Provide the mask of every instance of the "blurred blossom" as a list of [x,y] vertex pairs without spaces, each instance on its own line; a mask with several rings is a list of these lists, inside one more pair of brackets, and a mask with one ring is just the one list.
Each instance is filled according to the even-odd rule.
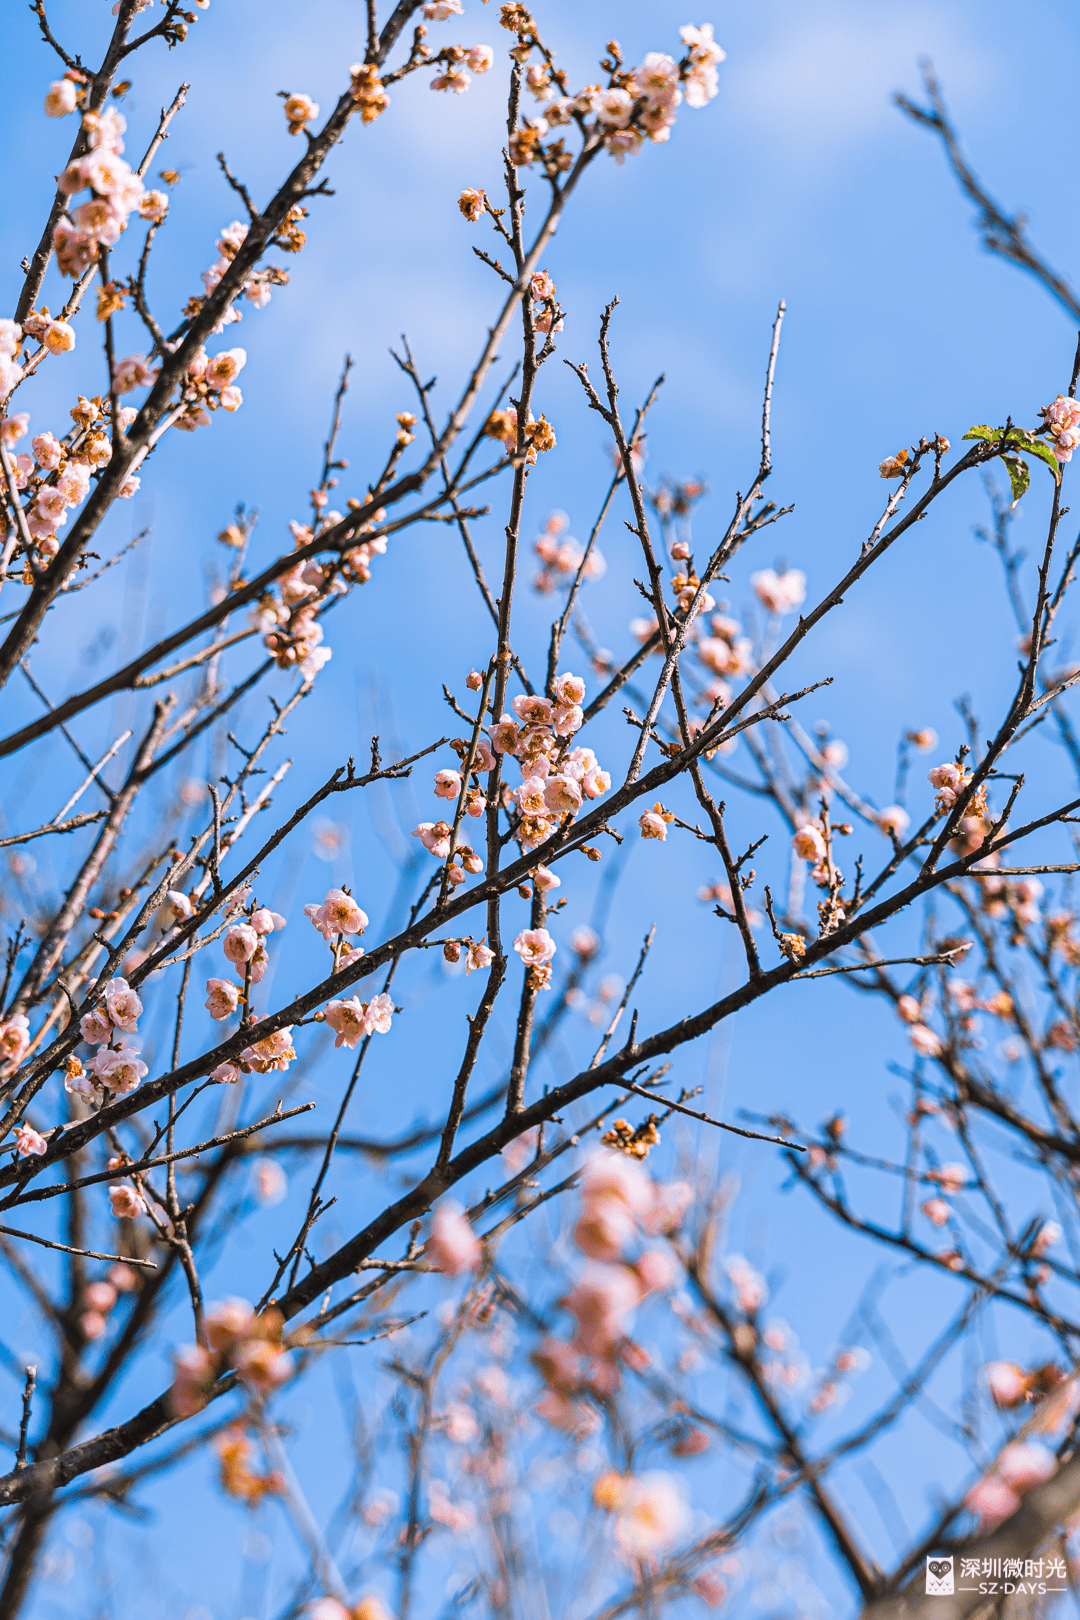
[[316,857],[328,863],[335,861],[348,850],[350,842],[350,833],[347,826],[325,818],[321,818],[313,823],[311,831],[312,843],[312,850]]
[[288,1180],[285,1172],[277,1162],[268,1158],[262,1158],[256,1162],[254,1169],[256,1194],[258,1201],[265,1206],[273,1206],[282,1201],[287,1194]]

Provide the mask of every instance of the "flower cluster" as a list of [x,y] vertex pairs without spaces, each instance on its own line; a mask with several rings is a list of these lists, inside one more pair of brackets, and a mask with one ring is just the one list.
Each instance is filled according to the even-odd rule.
[[82,1292],[81,1303],[82,1309],[77,1322],[84,1339],[90,1342],[100,1340],[107,1330],[109,1315],[116,1305],[120,1295],[135,1291],[140,1285],[139,1276],[133,1268],[121,1261],[110,1266],[106,1277],[87,1283]]
[[584,678],[564,672],[555,677],[552,698],[523,694],[512,699],[513,714],[504,713],[491,731],[491,747],[497,755],[512,755],[519,763],[523,781],[516,790],[504,789],[508,809],[513,805],[518,815],[515,836],[525,851],[536,847],[549,837],[560,820],[577,815],[586,800],[596,800],[611,789],[611,775],[602,769],[592,748],[567,746],[568,741],[583,725]]
[[1071,459],[1074,449],[1080,442],[1080,401],[1059,394],[1051,404],[1042,410],[1045,426],[1053,441],[1051,447],[1058,462],[1063,464]]
[[613,1516],[614,1540],[619,1553],[627,1563],[636,1566],[643,1561],[655,1560],[659,1554],[672,1545],[689,1526],[690,1514],[688,1505],[679,1483],[672,1475],[658,1471],[651,1471],[640,1476],[622,1475],[613,1470],[606,1470],[597,1477],[593,1489],[594,1504]]
[[[554,449],[557,442],[553,427],[542,413],[538,421],[530,413],[522,431],[524,442],[524,461],[526,465],[535,465],[538,454]],[[484,432],[487,437],[503,443],[509,456],[518,455],[519,424],[517,411],[512,407],[491,412],[484,426]]]
[[627,1319],[646,1297],[675,1284],[675,1266],[666,1251],[646,1248],[632,1265],[623,1261],[623,1250],[636,1234],[662,1234],[676,1231],[693,1193],[687,1183],[652,1183],[636,1159],[616,1150],[595,1155],[587,1162],[582,1178],[582,1210],[573,1234],[577,1247],[596,1264],[588,1266],[561,1303],[577,1322],[570,1342],[546,1339],[532,1359],[548,1388],[536,1411],[554,1426],[570,1433],[587,1432],[592,1414],[580,1397],[589,1390],[609,1396],[619,1384],[619,1363],[625,1360],[644,1367],[648,1357],[627,1337]]
[[806,574],[799,569],[786,569],[781,572],[771,569],[754,572],[751,576],[751,582],[761,602],[769,613],[780,616],[793,612],[801,606],[806,596]]
[[471,73],[485,74],[494,62],[494,50],[488,46],[479,44],[468,48],[460,46],[445,47],[435,58],[444,65],[444,70],[431,81],[431,89],[435,91],[448,91],[458,94],[466,92],[471,84]]
[[392,1015],[395,1009],[392,998],[388,993],[379,993],[366,1003],[361,1003],[358,997],[328,1002],[324,1014],[325,1022],[336,1032],[335,1049],[345,1045],[351,1050],[362,1040],[375,1033],[386,1034],[390,1032]]
[[[248,235],[249,224],[235,220],[222,229],[216,244],[219,258],[201,275],[206,293],[189,299],[184,312],[189,319],[196,314],[221,281]],[[236,297],[243,296],[258,309],[264,308],[271,300],[271,287],[288,285],[289,273],[279,267],[265,265],[251,268],[245,275],[236,292]],[[299,251],[306,239],[304,232],[298,229],[297,222],[306,211],[297,206],[292,208],[273,239],[276,245],[289,252]],[[162,193],[148,193],[144,208],[147,217],[154,219],[168,206]],[[227,325],[242,319],[242,313],[231,303],[213,330],[218,334]],[[237,409],[239,400],[229,408]]]
[[431,1230],[424,1252],[427,1260],[446,1276],[455,1277],[466,1271],[475,1271],[482,1260],[482,1248],[469,1222],[458,1205],[447,1199],[440,1204],[432,1219]]
[[0,1024],[0,1074],[8,1075],[16,1069],[29,1048],[31,1038],[28,1017],[19,1012]]
[[[210,423],[210,412],[222,409],[228,412],[236,412],[242,403],[242,392],[234,383],[247,359],[246,351],[238,346],[209,357],[201,345],[188,364],[181,396],[182,408],[174,423],[178,430],[192,432]],[[139,386],[136,381],[128,386]]]
[[90,198],[64,214],[53,229],[53,245],[60,273],[78,279],[95,261],[99,247],[113,247],[126,227],[131,212],[142,207],[146,190],[142,181],[121,156],[126,121],[114,105],[99,114],[87,111],[82,118],[90,149],[84,157],[71,161],[58,178],[58,188],[68,199],[89,188]]
[[[52,559],[59,549],[58,531],[67,523],[67,512],[87,499],[94,474],[107,464],[112,455],[109,400],[80,398],[70,412],[74,425],[68,434],[59,438],[47,430],[31,439],[31,452],[16,452],[12,459],[16,488],[26,493],[25,520],[40,560]],[[29,335],[41,337],[46,346],[58,331],[71,332],[65,323],[51,320],[46,309],[28,316],[23,330]],[[29,413],[9,415],[4,424],[4,443],[11,450],[21,441],[29,428]],[[10,346],[11,333],[20,333],[14,322],[0,320],[0,350]],[[141,485],[138,475],[129,475],[118,492],[121,498],[131,498]],[[117,413],[118,426],[125,432],[137,413],[130,407],[119,407]],[[126,366],[142,358],[135,356],[119,364]],[[5,357],[0,354],[0,373]],[[0,390],[5,379],[0,375]]]
[[[683,98],[689,107],[701,108],[718,93],[718,65],[726,56],[713,37],[712,24],[686,26],[679,31],[686,52],[679,62],[665,53],[649,52],[638,67],[625,70],[616,52],[603,64],[610,74],[608,85],[587,85],[575,95],[565,94],[565,76],[544,62],[531,65],[526,71],[526,83],[543,107],[543,115],[531,118],[510,137],[510,159],[519,168],[540,161],[551,177],[570,168],[573,161],[560,138],[546,146],[542,143],[551,130],[577,122],[588,141],[598,139],[618,163],[640,150],[646,138],[659,144],[668,140]],[[501,7],[501,25],[518,34],[520,44],[512,54],[523,63],[536,43],[535,24],[523,4],[508,4]]]
[[962,792],[971,780],[972,773],[953,762],[949,761],[933,768],[928,774],[928,779],[936,790],[936,808],[940,811],[950,810],[956,803]]
[[[265,940],[272,933],[286,927],[286,919],[268,908],[253,904],[244,921],[231,924],[225,931],[222,947],[224,955],[242,977],[245,985],[260,983],[270,965]],[[244,997],[244,988],[222,978],[211,978],[206,981],[207,994],[206,1007],[214,1021],[223,1021],[233,1016]],[[172,903],[175,916],[175,900],[171,893],[167,898]],[[182,909],[177,920],[185,920]]]
[[178,1418],[189,1417],[203,1408],[217,1379],[227,1370],[235,1370],[246,1387],[263,1396],[270,1394],[289,1377],[294,1361],[283,1343],[284,1318],[273,1306],[257,1315],[247,1300],[232,1298],[208,1309],[205,1319],[205,1345],[185,1345],[176,1353],[174,1377],[170,1397],[173,1412]]
[[570,520],[563,511],[554,511],[546,520],[543,532],[537,537],[534,548],[543,566],[534,583],[535,589],[546,595],[568,576],[575,576],[581,568],[583,579],[600,579],[606,571],[606,562],[598,547],[594,544],[586,557],[575,539],[569,536],[564,539],[559,538],[568,526]]
[[103,998],[79,1020],[83,1041],[98,1049],[85,1068],[77,1059],[69,1065],[65,1075],[65,1089],[88,1107],[99,1108],[114,1096],[125,1095],[136,1089],[149,1070],[139,1057],[140,1045],[129,1038],[137,1033],[137,1021],[143,1010],[141,999],[123,977],[114,977],[105,987]]

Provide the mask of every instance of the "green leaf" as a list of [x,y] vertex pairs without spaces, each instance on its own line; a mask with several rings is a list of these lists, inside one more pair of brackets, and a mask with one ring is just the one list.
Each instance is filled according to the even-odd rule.
[[978,425],[970,428],[963,436],[964,440],[974,439],[989,440],[998,437],[1000,430],[993,429],[986,425]]
[[1028,489],[1030,481],[1030,470],[1027,462],[1017,455],[1007,454],[1002,457],[1009,476],[1014,507]]
[[1018,444],[1028,453],[1036,456],[1047,464],[1055,475],[1055,479],[1060,479],[1060,466],[1050,446],[1045,442],[1036,438],[1025,430],[1013,428],[1008,435],[1008,442]]

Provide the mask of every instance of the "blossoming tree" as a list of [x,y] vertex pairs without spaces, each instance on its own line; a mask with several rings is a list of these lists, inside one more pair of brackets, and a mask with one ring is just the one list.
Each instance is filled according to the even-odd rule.
[[[149,128],[129,129],[119,103],[132,57],[183,44],[197,17],[176,0],[120,0],[100,65],[93,67],[31,7],[60,77],[43,84],[43,116],[73,131],[14,310],[0,322],[4,619],[0,684],[37,695],[30,718],[9,697],[0,756],[65,760],[38,771],[59,808],[12,835],[0,1035],[0,1251],[49,1348],[34,1365],[3,1347],[13,1466],[0,1482],[6,1566],[0,1612],[28,1612],[52,1533],[75,1500],[129,1512],[144,1483],[209,1454],[236,1514],[284,1510],[304,1552],[281,1612],[370,1620],[431,1610],[430,1548],[452,1536],[474,1561],[455,1601],[506,1614],[614,1615],[735,1603],[761,1528],[786,1501],[804,1498],[857,1601],[911,1608],[924,1558],[958,1549],[971,1568],[948,1601],[961,1614],[980,1605],[982,1565],[1037,1562],[1053,1586],[1077,1510],[1077,1117],[1071,1098],[1080,946],[1065,895],[1078,790],[1025,780],[1032,727],[1054,725],[1080,772],[1068,694],[1080,675],[1054,658],[1079,543],[1061,552],[1062,480],[1080,436],[1076,362],[1065,354],[1058,397],[962,437],[920,436],[880,462],[888,493],[841,577],[812,605],[802,569],[765,566],[760,536],[790,512],[765,497],[782,305],[767,349],[758,458],[722,529],[698,546],[690,523],[701,484],[646,483],[642,451],[657,388],[630,413],[620,403],[610,304],[599,317],[599,366],[570,355],[583,414],[598,413],[615,451],[587,544],[550,518],[529,561],[523,536],[530,473],[558,449],[544,386],[565,325],[548,250],[587,169],[621,165],[717,95],[723,52],[705,23],[634,62],[607,41],[594,84],[571,83],[540,17],[511,2],[485,21],[502,44],[450,44],[461,0],[401,0],[385,18],[370,0],[361,61],[340,63],[334,108],[291,90],[278,111],[299,155],[261,206],[221,157],[241,218],[223,227],[199,294],[167,310],[150,290],[168,236],[175,170],[155,168],[188,86]],[[176,432],[225,440],[248,354],[225,329],[266,309],[328,188],[320,173],[336,144],[395,114],[393,87],[416,72],[456,96],[489,71],[508,82],[502,192],[465,188],[456,206],[485,239],[497,305],[451,408],[441,414],[408,346],[397,360],[412,393],[347,497],[338,443],[350,366],[343,372],[309,512],[258,554],[253,516],[241,510],[220,536],[228,576],[198,615],[167,627],[105,677],[57,696],[38,655],[71,594],[94,586],[124,554],[100,557],[112,508],[149,482],[155,449]],[[995,473],[994,529],[1022,639],[1008,703],[952,747],[925,728],[905,735],[893,804],[852,785],[843,744],[804,729],[786,670],[826,617],[857,610],[859,581],[963,480]],[[692,1156],[658,1173],[661,1127],[682,1117],[747,1139],[834,1220],[957,1288],[956,1312],[869,1418],[833,1446],[818,1445],[813,1427],[865,1365],[876,1330],[870,1302],[812,1377],[792,1328],[769,1317],[767,1281],[746,1258],[719,1252],[726,1195]],[[460,565],[489,618],[483,646],[442,632],[454,738],[429,733],[302,783],[289,815],[273,807],[294,786],[280,738],[313,689],[339,677],[326,634],[364,623],[399,535],[433,521],[461,539]],[[771,1113],[743,1123],[713,1119],[668,1080],[669,1057],[764,998],[827,976],[878,999],[911,1036],[901,1141],[854,1146],[839,1112],[820,1128]],[[629,840],[662,862],[678,839],[707,857],[702,899],[742,953],[737,987],[646,1029],[634,993],[665,939],[647,931],[623,982],[597,979],[602,929],[561,926],[571,896],[600,895]],[[970,1479],[890,1565],[846,1504],[836,1474],[914,1410],[957,1346],[964,1354]],[[405,920],[373,925],[362,880],[274,910],[264,873],[301,843],[321,806],[409,779],[429,805],[414,829]],[[274,1402],[378,1340],[393,1398],[361,1394],[344,1509],[320,1517]],[[403,1021],[395,994],[422,977],[434,949],[447,965],[469,1022],[457,1047],[434,1039],[424,1058],[426,1122],[387,1140],[361,1135],[366,1079],[392,1074]],[[618,654],[595,645],[582,594],[605,571],[598,535],[616,509],[628,517],[644,605]],[[1008,526],[1037,470],[1048,510],[1028,598]],[[960,166],[1004,250],[1080,316],[1073,296]],[[1002,1309],[1025,1316],[1031,1345],[1022,1362],[977,1355],[980,1324]],[[136,721],[94,761],[77,740],[83,716],[128,693]],[[712,594],[745,547],[762,627],[748,629]],[[249,1296],[216,1300],[213,1274],[248,1235]],[[567,1549],[542,1548],[531,1527],[552,1489],[568,1509]],[[900,1186],[899,1212],[861,1214],[847,1173]],[[354,1199],[356,1154],[404,1173],[370,1205]],[[994,1167],[1017,1152],[1036,1165],[1044,1213]],[[498,586],[490,586],[474,535],[490,509],[499,512]],[[538,603],[552,615],[540,664],[525,660],[519,628]],[[314,1135],[284,1129],[316,1103],[294,1100],[317,1058],[321,1109]],[[723,1456],[723,1490],[693,1502],[693,1458]],[[34,888],[23,845],[57,847],[58,883]],[[273,692],[270,722],[233,734],[242,698]],[[279,1254],[265,1224],[291,1183],[292,1237]],[[760,828],[743,847],[722,794],[747,799]],[[503,1019],[512,1032],[493,1088],[476,1088]],[[273,992],[277,964],[318,961],[292,995]],[[959,152],[934,84],[929,108],[910,108]],[[67,412],[39,421],[36,385],[68,390]],[[587,1051],[569,1021],[585,1004],[598,1033]],[[722,1374],[747,1408],[736,1422],[715,1393]],[[1007,1033],[994,1058],[977,1035],[982,1015]],[[908,768],[921,758],[928,787],[906,804]],[[496,388],[495,358],[513,342],[517,369]],[[168,247],[196,275],[203,243]],[[163,1354],[172,1372],[153,1392],[146,1381]],[[323,1241],[339,1199],[347,1229]]]

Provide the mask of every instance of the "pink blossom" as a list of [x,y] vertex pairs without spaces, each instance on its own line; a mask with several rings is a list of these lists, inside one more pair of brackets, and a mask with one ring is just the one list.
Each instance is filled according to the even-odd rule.
[[980,1528],[991,1530],[1015,1513],[1020,1506],[1020,1496],[995,1474],[989,1474],[978,1482],[968,1493],[965,1499],[966,1506],[979,1518]]
[[634,1562],[652,1557],[669,1546],[682,1534],[688,1523],[688,1509],[675,1478],[657,1471],[625,1480],[616,1506],[614,1531],[616,1543],[623,1557]]
[[133,354],[116,362],[114,373],[114,389],[117,394],[122,394],[144,386],[149,386],[155,380],[155,374],[148,365],[144,355]]
[[62,452],[62,446],[52,433],[47,432],[35,437],[32,441],[32,447],[35,461],[42,470],[47,471],[55,470],[59,464]]
[[691,1589],[707,1606],[716,1607],[723,1605],[726,1595],[726,1586],[713,1571],[706,1570],[695,1576],[691,1583]]
[[238,1007],[241,993],[239,987],[231,981],[211,977],[206,983],[208,993],[205,1005],[213,1021],[223,1021],[231,1017]]
[[431,1520],[445,1526],[454,1534],[459,1534],[474,1528],[477,1516],[471,1507],[457,1505],[451,1501],[444,1483],[438,1480],[432,1480],[430,1488],[428,1509]]
[[393,1001],[390,995],[384,992],[373,997],[365,1008],[366,1033],[376,1032],[382,1034],[390,1033],[392,1015],[394,1011]]
[[425,1249],[426,1258],[446,1276],[455,1277],[464,1271],[475,1271],[482,1259],[481,1245],[459,1206],[451,1202],[443,1202],[436,1211],[432,1219],[431,1230]]
[[234,1084],[241,1078],[241,1071],[234,1062],[226,1061],[219,1065],[211,1071],[210,1078],[219,1083],[227,1083]]
[[535,1155],[539,1134],[538,1127],[532,1127],[502,1148],[501,1157],[512,1175],[517,1174]]
[[942,1040],[937,1034],[922,1023],[913,1023],[910,1028],[910,1037],[912,1044],[919,1053],[932,1057],[940,1055],[944,1048]]
[[456,801],[461,792],[462,780],[461,773],[455,770],[447,769],[436,772],[434,793],[436,797]]
[[215,1376],[212,1362],[204,1347],[196,1345],[182,1346],[174,1355],[174,1378],[169,1397],[171,1406],[175,1415],[182,1418],[192,1416],[204,1407]]
[[726,1267],[734,1289],[737,1307],[747,1315],[755,1314],[767,1300],[768,1292],[764,1277],[741,1256],[735,1255],[729,1257]]
[[580,706],[576,705],[566,706],[560,704],[555,710],[552,717],[552,727],[558,737],[563,738],[573,735],[580,729],[584,722],[584,713]]
[[29,1021],[25,1014],[19,1013],[0,1024],[0,1060],[7,1064],[18,1064],[30,1043]]
[[911,818],[907,811],[898,805],[891,805],[879,812],[876,818],[878,826],[885,832],[894,834],[898,838],[902,838],[910,825]]
[[581,786],[572,776],[560,774],[548,775],[545,783],[543,797],[546,808],[555,815],[572,814],[581,808],[583,797]]
[[586,685],[584,678],[567,672],[557,676],[554,685],[554,690],[557,702],[564,707],[580,706],[585,695]]
[[155,224],[160,224],[165,218],[169,204],[169,199],[167,193],[156,189],[145,192],[139,203],[138,210],[140,217]]
[[897,1012],[902,1021],[909,1024],[917,1024],[922,1022],[922,1010],[920,1002],[913,996],[906,994],[897,999]]
[[[292,1026],[287,1026],[256,1040],[241,1053],[241,1062],[260,1072],[280,1071],[284,1073],[295,1058],[295,1052],[291,1044]],[[255,1025],[254,1032],[261,1026]]]
[[69,323],[57,320],[50,320],[44,332],[43,341],[45,347],[52,353],[57,354],[70,351],[74,348],[76,337],[74,329]]
[[1030,1442],[1013,1442],[1003,1450],[996,1464],[996,1471],[1011,1489],[1023,1493],[1052,1476],[1057,1470],[1057,1461],[1052,1451],[1042,1444]]
[[632,1220],[646,1220],[652,1212],[654,1196],[652,1184],[638,1162],[619,1152],[605,1150],[590,1157],[583,1170],[581,1184],[583,1201],[587,1204],[611,1203],[621,1206]]
[[449,1404],[443,1416],[442,1425],[448,1440],[456,1444],[466,1444],[477,1438],[480,1432],[476,1419],[469,1407],[459,1402]]
[[205,1325],[208,1345],[214,1353],[230,1350],[244,1336],[249,1333],[254,1322],[254,1312],[250,1302],[242,1298],[230,1297],[223,1301],[212,1304],[206,1312]]
[[1002,1362],[992,1362],[985,1369],[988,1387],[994,1403],[1000,1408],[1011,1408],[1017,1406],[1025,1399],[1028,1387],[1026,1379],[1020,1368],[1013,1364]]
[[561,886],[561,878],[541,863],[532,871],[531,876],[536,890],[543,894]]
[[487,968],[494,959],[494,953],[491,948],[481,942],[470,945],[466,960],[466,975],[472,971]]
[[805,860],[817,863],[823,860],[826,854],[825,838],[819,828],[811,823],[797,830],[792,840],[792,846],[796,855]]
[[77,89],[75,83],[65,76],[62,80],[51,82],[44,103],[44,110],[47,116],[54,118],[65,116],[75,110],[77,103]]
[[99,1084],[117,1095],[125,1095],[136,1089],[140,1081],[148,1072],[147,1066],[138,1058],[139,1047],[124,1043],[115,1048],[101,1047],[88,1065]]
[[45,1137],[28,1124],[25,1123],[16,1128],[14,1134],[17,1156],[22,1157],[33,1155],[44,1155],[48,1150],[48,1144]]
[[549,724],[554,707],[551,701],[538,695],[520,694],[513,699],[511,705],[520,722],[524,725],[541,726]]
[[672,1449],[676,1456],[685,1457],[702,1454],[710,1446],[710,1437],[707,1431],[696,1428],[692,1428],[683,1432],[676,1441]]
[[179,924],[190,919],[193,914],[193,907],[189,897],[178,890],[168,890],[159,912],[160,919],[165,926]]
[[264,936],[274,931],[282,929],[286,926],[286,918],[266,908],[262,907],[257,909],[250,918],[250,924],[258,935]]
[[530,775],[524,779],[521,785],[514,793],[514,798],[523,815],[543,816],[547,808],[545,797],[546,776]]
[[629,123],[634,101],[626,90],[616,89],[608,89],[600,92],[596,98],[596,112],[601,123],[609,128],[624,128]]
[[578,1351],[564,1341],[546,1338],[530,1358],[549,1389],[565,1392],[575,1389],[580,1382],[581,1357]]
[[634,1273],[624,1266],[600,1265],[588,1268],[561,1303],[576,1318],[577,1326],[571,1345],[584,1355],[604,1359],[614,1355],[625,1336],[625,1319],[640,1301],[640,1289]]
[[489,70],[494,60],[494,51],[490,46],[479,44],[467,50],[465,59],[470,69],[477,74],[483,74]]
[[541,928],[524,930],[514,939],[513,947],[527,967],[541,966],[552,960],[556,952],[556,945],[547,929]]
[[79,1317],[79,1326],[85,1339],[92,1342],[102,1337],[107,1328],[106,1318],[98,1312],[93,1310],[88,1310]]
[[260,1393],[267,1394],[282,1384],[292,1372],[293,1356],[266,1340],[255,1339],[242,1344],[234,1359],[235,1365],[243,1382]]
[[146,1213],[146,1206],[142,1197],[134,1188],[124,1184],[116,1184],[109,1187],[108,1193],[113,1215],[117,1218],[133,1219]]
[[642,814],[639,818],[639,827],[643,838],[666,841],[667,833],[667,824],[662,814],[653,810]]
[[129,990],[127,978],[111,978],[105,986],[105,1005],[108,1009],[108,1015],[115,1025],[127,1035],[134,1035],[142,1009],[142,1004],[134,990]]
[[267,1206],[273,1206],[280,1202],[286,1195],[288,1184],[287,1176],[281,1166],[271,1159],[265,1158],[259,1160],[255,1167],[255,1177],[256,1195],[260,1203]]
[[643,1298],[654,1292],[665,1291],[673,1286],[678,1277],[677,1269],[670,1255],[665,1250],[653,1249],[644,1252],[639,1258],[634,1268],[637,1274]]
[[369,919],[353,898],[342,889],[328,889],[324,902],[318,906],[313,904],[305,906],[304,912],[328,941],[336,934],[362,934],[368,925]]
[[221,390],[232,384],[246,362],[246,351],[242,348],[237,347],[221,352],[207,360],[203,378],[208,388],[215,390]]
[[964,1190],[966,1179],[966,1172],[963,1165],[955,1163],[948,1163],[931,1173],[930,1178],[938,1183],[946,1193],[955,1195]]
[[448,70],[431,81],[431,89],[438,91],[451,91],[457,94],[466,92],[471,82],[471,75],[460,68]]
[[614,1261],[620,1257],[624,1247],[634,1233],[633,1220],[626,1206],[612,1199],[603,1199],[586,1205],[574,1229],[573,1237],[576,1245],[589,1258],[602,1261]]
[[345,1045],[352,1050],[364,1036],[369,1033],[365,1016],[366,1010],[357,996],[348,999],[330,1001],[325,1010],[325,1022],[336,1032],[335,1049]]
[[222,946],[223,952],[227,959],[237,965],[241,965],[249,961],[253,956],[259,943],[259,936],[251,926],[245,923],[231,925],[226,931]]
[[105,1315],[113,1308],[117,1299],[117,1289],[112,1283],[100,1280],[89,1284],[84,1291],[84,1297],[90,1308]]
[[1050,1221],[1043,1224],[1031,1245],[1031,1253],[1037,1257],[1041,1257],[1047,1249],[1060,1242],[1063,1234],[1061,1226],[1057,1222]]
[[112,1022],[103,1008],[96,1008],[90,1013],[86,1013],[79,1021],[79,1028],[83,1034],[83,1039],[93,1047],[104,1047],[105,1043],[112,1039]]
[[436,823],[422,822],[413,831],[412,836],[419,837],[424,847],[438,859],[443,860],[447,858],[450,852],[450,838],[451,828],[444,820]]
[[806,575],[801,570],[791,569],[778,574],[774,569],[766,569],[751,574],[751,582],[760,600],[769,612],[776,615],[782,615],[795,611],[806,598]]
[[946,1224],[951,1214],[950,1206],[942,1198],[933,1198],[923,1203],[921,1207],[923,1213],[937,1228]]
[[491,735],[492,739],[492,747],[496,753],[514,752],[518,745],[520,733],[519,726],[512,716],[504,714],[498,724],[494,727]]

